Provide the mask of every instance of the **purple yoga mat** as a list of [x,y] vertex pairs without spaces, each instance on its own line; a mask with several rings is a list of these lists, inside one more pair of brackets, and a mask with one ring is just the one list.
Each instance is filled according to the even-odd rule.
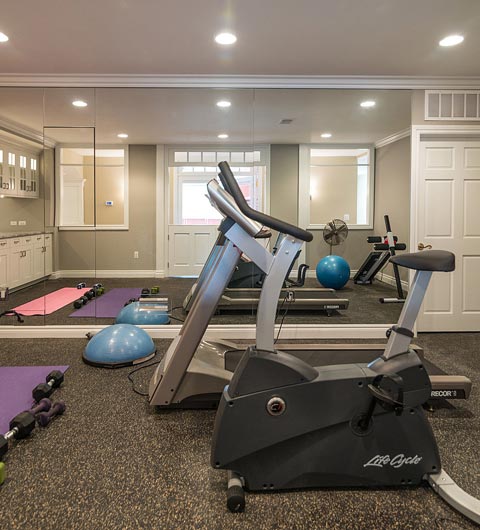
[[132,298],[138,298],[141,293],[141,288],[114,288],[98,298],[92,300],[76,311],[69,315],[71,317],[88,317],[111,318],[115,318],[128,300]]
[[30,366],[8,367],[0,367],[0,434],[5,434],[9,429],[9,423],[12,418],[22,411],[30,409],[34,402],[32,398],[32,389],[39,384],[44,382],[47,375],[53,370],[58,370],[65,372],[68,368],[67,364],[66,366]]

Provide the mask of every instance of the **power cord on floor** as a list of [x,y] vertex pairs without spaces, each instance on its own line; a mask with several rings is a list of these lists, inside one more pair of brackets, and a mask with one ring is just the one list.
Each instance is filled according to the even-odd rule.
[[[14,316],[16,317],[18,322],[21,323],[25,322],[24,321],[22,317],[25,316],[21,314],[14,310],[8,310],[1,313],[0,312],[0,317],[7,316]],[[31,316],[35,316],[37,315],[33,315]]]
[[[146,365],[144,365],[137,368],[128,373],[127,377],[130,382],[132,386],[132,390],[137,394],[144,397],[148,397],[149,394],[147,393],[142,392],[136,388],[135,387],[135,382],[132,377],[135,373],[147,368],[157,365],[161,362],[160,361],[156,361]],[[156,352],[155,357],[157,354]]]
[[[274,345],[278,342],[283,325],[286,316],[288,312],[289,307],[288,303],[283,314],[280,324],[280,326],[278,331],[277,336],[274,341]],[[280,314],[284,305],[287,301],[289,296],[287,292],[280,306],[277,311],[276,320]]]

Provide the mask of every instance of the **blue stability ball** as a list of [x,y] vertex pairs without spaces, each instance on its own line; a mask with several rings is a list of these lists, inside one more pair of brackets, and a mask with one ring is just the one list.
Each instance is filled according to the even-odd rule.
[[153,341],[146,331],[133,325],[127,324],[115,324],[104,329],[92,337],[84,351],[83,358],[84,362],[96,366],[114,368],[133,365],[146,361],[155,355],[156,350]]
[[154,305],[150,309],[148,304],[144,304],[140,305],[140,302],[133,302],[122,308],[116,318],[115,324],[151,325],[165,325],[170,324],[170,319],[168,313],[154,308]]
[[347,261],[340,256],[334,255],[325,256],[317,265],[316,270],[316,275],[318,280],[323,286],[327,288],[340,289],[345,286],[350,276],[350,267]]

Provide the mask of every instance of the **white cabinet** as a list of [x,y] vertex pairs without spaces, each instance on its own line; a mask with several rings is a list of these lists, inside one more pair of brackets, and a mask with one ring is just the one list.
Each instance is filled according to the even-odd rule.
[[33,236],[34,243],[33,252],[33,261],[34,275],[36,278],[44,276],[46,268],[45,263],[45,236],[42,234],[37,235]]
[[43,276],[51,275],[53,271],[53,238],[52,234],[45,234],[45,243],[44,250],[45,262],[45,266]]
[[10,240],[10,246],[8,256],[8,287],[11,288],[18,286],[22,283],[21,278],[20,264],[21,258],[23,254],[23,250],[21,247],[21,238],[14,238]]
[[[52,234],[38,234],[40,235],[26,236],[1,240],[0,243],[6,240],[5,251],[2,251],[0,246],[0,256],[5,252],[6,270],[6,280],[5,285],[11,289],[39,279],[52,274]],[[2,285],[1,276],[2,272],[0,268],[0,285]]]
[[7,266],[8,258],[8,240],[0,240],[0,288],[8,287],[8,264]]
[[32,198],[38,198],[39,194],[39,151],[33,149],[19,144],[10,143],[5,141],[0,138],[0,193],[5,196],[11,197]]
[[33,236],[30,236],[22,238],[22,254],[20,260],[20,275],[22,283],[28,283],[37,278],[34,275],[34,261],[33,257],[34,253],[34,247]]

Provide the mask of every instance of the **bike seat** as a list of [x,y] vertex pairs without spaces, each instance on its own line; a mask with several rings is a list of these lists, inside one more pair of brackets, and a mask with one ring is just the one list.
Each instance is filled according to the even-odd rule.
[[390,262],[400,266],[415,270],[432,271],[449,272],[455,270],[455,255],[451,252],[439,250],[429,250],[420,252],[397,255],[390,258]]

